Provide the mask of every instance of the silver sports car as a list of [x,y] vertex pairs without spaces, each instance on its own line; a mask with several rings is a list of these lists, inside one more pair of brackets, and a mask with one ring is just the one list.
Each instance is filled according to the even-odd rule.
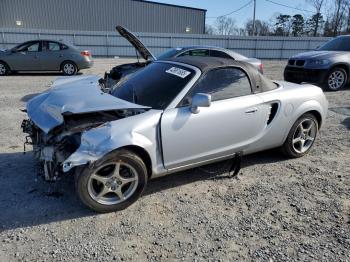
[[149,179],[210,163],[272,148],[281,147],[288,157],[301,157],[310,151],[320,128],[325,119],[328,103],[321,89],[309,84],[301,85],[277,81],[273,82],[262,75],[251,64],[220,58],[181,57],[162,61],[155,61],[146,67],[123,79],[109,92],[102,92],[96,76],[80,76],[57,79],[50,90],[31,99],[27,105],[28,120],[24,120],[22,124],[23,131],[29,134],[34,153],[42,167],[44,177],[48,180],[55,180],[65,174],[76,174],[76,189],[82,201],[93,210],[100,212],[108,212],[124,209],[137,200],[143,191]]

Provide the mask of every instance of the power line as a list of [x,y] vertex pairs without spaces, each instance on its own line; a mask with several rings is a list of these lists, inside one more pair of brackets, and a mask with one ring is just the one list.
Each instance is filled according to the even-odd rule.
[[252,0],[250,1],[244,5],[237,9],[229,13],[215,17],[206,17],[209,19],[214,19],[220,17],[225,17],[237,12],[241,10],[250,5],[253,1],[254,0]]
[[264,0],[266,1],[274,4],[277,5],[292,9],[300,11],[308,12],[311,13],[315,13],[313,12],[312,11],[299,8],[290,6],[288,5],[283,4],[270,0]]

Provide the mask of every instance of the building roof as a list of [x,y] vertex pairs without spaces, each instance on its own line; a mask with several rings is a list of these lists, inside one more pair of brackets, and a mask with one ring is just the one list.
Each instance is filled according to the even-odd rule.
[[161,3],[153,1],[143,0],[134,0],[132,1],[137,1],[142,2],[154,4],[162,5],[175,7],[188,9],[197,10],[207,12],[207,10],[205,9],[191,7],[178,5],[171,4],[165,3]]

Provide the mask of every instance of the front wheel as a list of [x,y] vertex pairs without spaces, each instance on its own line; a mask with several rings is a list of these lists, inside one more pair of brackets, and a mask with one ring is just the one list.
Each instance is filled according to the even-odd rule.
[[148,177],[146,167],[141,158],[132,152],[125,150],[118,150],[107,155],[100,160],[96,162],[92,168],[85,167],[83,171],[76,174],[76,189],[79,196],[84,204],[95,211],[104,213],[109,212],[118,211],[126,208],[135,202],[139,198],[146,186]]
[[337,67],[332,69],[331,70],[327,76],[325,85],[324,85],[326,90],[331,91],[337,91],[341,89],[346,85],[348,77],[346,70],[345,70],[342,68]]
[[63,63],[61,68],[64,74],[65,75],[70,76],[74,75],[78,72],[78,68],[77,67],[73,62],[68,61]]
[[7,65],[8,64],[3,63],[5,62],[0,62],[0,76],[4,76],[8,74],[9,73],[9,69]]
[[299,118],[294,124],[291,129],[285,142],[282,148],[285,154],[289,157],[296,158],[301,157],[307,154],[311,149],[313,145],[317,135],[318,131],[318,124],[317,120],[313,114],[306,113]]

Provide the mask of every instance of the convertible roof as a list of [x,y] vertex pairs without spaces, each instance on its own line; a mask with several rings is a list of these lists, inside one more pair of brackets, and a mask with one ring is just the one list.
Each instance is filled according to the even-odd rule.
[[187,56],[183,56],[179,57],[171,58],[166,59],[166,61],[170,61],[182,63],[187,64],[194,66],[198,68],[203,72],[209,71],[210,70],[214,68],[226,66],[236,66],[241,67],[247,71],[248,70],[252,70],[256,71],[256,69],[248,63],[234,60],[230,59],[213,57],[188,56]]
[[277,88],[277,85],[259,73],[255,67],[249,63],[243,61],[239,61],[230,59],[213,57],[208,57],[185,56],[181,57],[170,58],[163,61],[169,61],[182,63],[194,66],[200,69],[203,74],[212,69],[228,66],[233,66],[242,68],[248,75],[251,80],[251,84],[253,88],[254,93],[257,93],[272,90]]

